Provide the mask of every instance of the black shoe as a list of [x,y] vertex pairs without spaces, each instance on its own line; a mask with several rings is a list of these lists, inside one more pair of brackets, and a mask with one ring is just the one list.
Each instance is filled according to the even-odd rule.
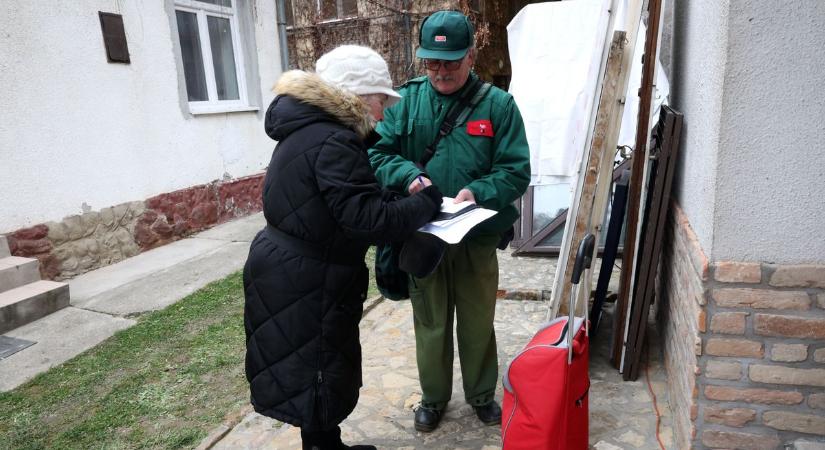
[[483,405],[477,406],[472,406],[476,414],[480,421],[486,425],[497,425],[501,423],[501,418],[502,412],[500,407],[496,401],[493,400]]
[[417,431],[426,432],[430,432],[436,429],[441,419],[441,411],[429,408],[423,406],[419,406],[415,413],[414,426]]
[[375,446],[369,445],[360,445],[348,446],[343,443],[340,436],[341,432],[340,427],[336,427],[326,431],[312,431],[308,432],[302,429],[301,431],[302,445],[302,450],[377,450]]

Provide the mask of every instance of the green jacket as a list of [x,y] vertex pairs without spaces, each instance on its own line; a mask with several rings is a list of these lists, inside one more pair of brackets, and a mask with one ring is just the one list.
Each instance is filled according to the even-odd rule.
[[[498,211],[496,215],[476,227],[473,234],[492,233],[497,234],[509,228],[518,217],[518,211],[512,203],[525,192],[530,180],[530,156],[522,118],[512,96],[493,86],[465,122],[456,124],[455,129],[440,141],[434,155],[426,167],[426,174],[445,196],[455,197],[462,188],[469,188],[480,206]],[[402,99],[395,105],[385,111],[384,120],[375,128],[382,138],[369,151],[370,161],[376,172],[377,179],[387,188],[405,193],[408,187],[422,172],[416,165],[427,146],[431,144],[449,109],[469,83],[458,92],[447,96],[437,93],[425,76],[410,81],[400,88]]]

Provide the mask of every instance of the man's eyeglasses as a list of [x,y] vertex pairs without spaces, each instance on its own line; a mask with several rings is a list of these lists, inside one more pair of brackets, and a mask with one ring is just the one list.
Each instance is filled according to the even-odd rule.
[[438,71],[442,66],[449,71],[455,70],[459,68],[464,58],[457,60],[450,60],[428,59],[423,59],[423,63],[424,67],[428,70],[434,71]]

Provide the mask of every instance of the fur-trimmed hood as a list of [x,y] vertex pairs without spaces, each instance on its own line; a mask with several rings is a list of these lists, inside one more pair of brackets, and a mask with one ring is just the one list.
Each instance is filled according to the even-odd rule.
[[[314,121],[331,119],[353,130],[361,139],[365,139],[373,129],[374,125],[367,106],[358,96],[335,87],[325,82],[316,74],[298,70],[284,72],[272,90],[278,95],[269,108],[265,121],[266,133],[275,140],[280,140],[292,131]],[[308,105],[315,108],[306,108],[296,107],[296,104]]]

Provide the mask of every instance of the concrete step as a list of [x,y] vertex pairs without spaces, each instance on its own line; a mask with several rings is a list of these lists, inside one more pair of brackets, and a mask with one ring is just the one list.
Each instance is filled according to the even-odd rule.
[[0,293],[40,280],[41,278],[39,271],[39,263],[37,259],[11,256],[0,258]]
[[0,293],[0,334],[32,322],[69,305],[69,287],[68,283],[48,281],[38,281]]
[[6,237],[2,235],[0,235],[0,258],[10,256],[10,252]]

